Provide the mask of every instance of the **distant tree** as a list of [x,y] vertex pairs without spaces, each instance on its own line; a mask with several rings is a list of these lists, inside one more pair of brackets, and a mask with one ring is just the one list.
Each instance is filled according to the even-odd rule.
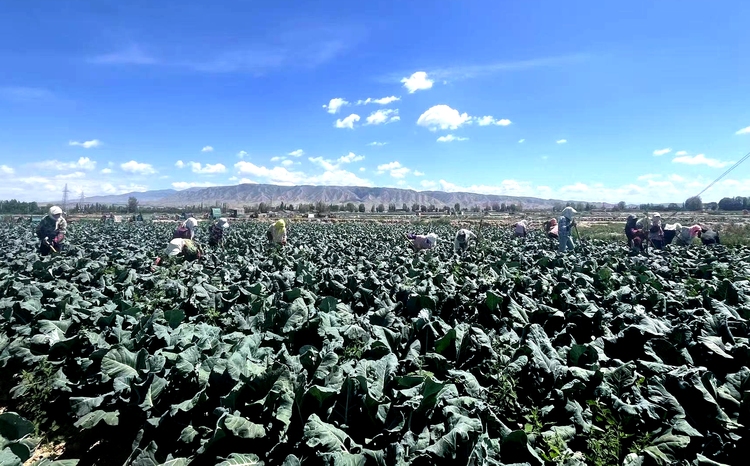
[[420,205],[418,203],[414,203],[411,208],[412,212],[416,212],[420,211]]
[[136,197],[131,196],[128,198],[127,211],[127,212],[131,213],[135,213],[137,211],[139,202],[138,201]]
[[703,211],[703,206],[702,199],[698,196],[694,196],[689,198],[685,201],[685,209],[689,211]]
[[268,209],[268,205],[264,202],[260,202],[258,206],[258,212],[261,213],[268,213],[269,207]]
[[376,211],[375,205],[372,205],[371,208],[370,212],[373,213]]
[[428,210],[427,206],[425,205],[420,205],[420,211],[423,212],[427,212]]
[[362,203],[360,203],[358,207],[358,211],[361,213],[364,213],[366,210],[366,208],[364,204]]
[[454,208],[455,212],[461,212],[461,206],[459,202],[455,203]]
[[428,207],[428,211],[430,212],[434,212],[438,210],[434,204],[430,204]]
[[323,201],[319,201],[315,204],[315,208],[316,212],[321,213],[327,212],[328,211],[328,207]]
[[733,211],[742,210],[744,207],[744,203],[736,198],[725,197],[721,199],[718,203],[719,209],[729,211]]
[[382,213],[385,211],[385,207],[383,203],[379,203],[377,207],[377,212]]
[[626,203],[623,201],[619,201],[621,202],[618,202],[613,210],[622,211],[624,211],[626,207]]
[[410,211],[409,210],[408,204],[404,203],[402,205],[402,210],[406,212]]
[[497,212],[501,210],[501,207],[499,203],[495,201],[495,202],[492,203],[492,210]]
[[507,207],[506,203],[503,202],[500,206],[500,211],[503,212],[507,211]]
[[671,211],[678,211],[682,210],[682,208],[679,204],[675,203],[671,203],[666,207]]
[[395,212],[396,210],[396,205],[393,203],[389,203],[388,208],[388,212]]

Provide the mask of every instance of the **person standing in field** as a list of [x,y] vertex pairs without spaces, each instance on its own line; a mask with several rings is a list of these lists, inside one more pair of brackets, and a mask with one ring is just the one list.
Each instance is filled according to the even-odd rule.
[[471,231],[467,229],[460,229],[456,234],[454,241],[454,252],[462,254],[468,250],[470,246],[470,243],[477,240],[477,236]]
[[426,235],[419,235],[411,233],[412,234],[405,234],[406,239],[410,241],[412,248],[416,251],[426,250],[434,248],[439,238],[434,233],[430,233]]
[[648,238],[652,245],[657,249],[663,249],[664,245],[664,232],[662,228],[661,221],[661,215],[658,213],[654,213],[651,220],[651,224],[649,228]]
[[183,222],[178,227],[174,232],[173,239],[188,239],[193,240],[195,236],[195,231],[199,222],[193,217],[189,217]]
[[269,242],[273,244],[279,244],[285,246],[287,242],[287,232],[285,222],[282,218],[270,226],[266,232],[266,236]]
[[223,246],[224,240],[224,236],[229,227],[229,223],[227,218],[222,217],[217,220],[211,227],[209,234],[209,240],[208,242],[211,247]]
[[568,249],[572,251],[575,247],[575,243],[571,237],[571,229],[576,226],[576,222],[573,216],[578,212],[573,208],[569,206],[564,208],[561,215],[558,220],[558,228],[559,250],[561,252],[566,252]]
[[514,235],[517,237],[523,237],[525,238],[527,234],[527,224],[526,220],[521,220],[514,225]]
[[67,228],[67,222],[62,215],[62,209],[58,206],[52,206],[49,210],[48,214],[41,220],[36,229],[36,234],[40,241],[38,251],[40,255],[45,256],[52,252],[60,252]]

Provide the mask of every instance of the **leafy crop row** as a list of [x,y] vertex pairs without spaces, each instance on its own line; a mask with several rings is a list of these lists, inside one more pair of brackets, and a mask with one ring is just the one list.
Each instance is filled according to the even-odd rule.
[[[81,459],[80,464],[332,464],[373,465],[630,464],[740,464],[750,421],[750,355],[747,320],[750,316],[750,249],[673,248],[644,257],[629,257],[622,244],[595,242],[588,254],[559,255],[544,236],[515,239],[505,230],[485,226],[481,245],[461,259],[445,241],[434,251],[415,255],[403,239],[404,227],[354,224],[292,226],[286,249],[266,248],[263,224],[234,225],[225,249],[209,252],[200,263],[185,263],[149,270],[155,254],[163,248],[172,227],[161,225],[73,225],[69,237],[73,246],[65,255],[39,259],[31,233],[15,225],[0,225],[0,403],[14,412],[0,415],[0,452],[18,464],[33,450],[40,435],[66,440],[65,457]],[[444,240],[454,234],[447,225],[435,230]],[[25,422],[22,434],[4,427]]]

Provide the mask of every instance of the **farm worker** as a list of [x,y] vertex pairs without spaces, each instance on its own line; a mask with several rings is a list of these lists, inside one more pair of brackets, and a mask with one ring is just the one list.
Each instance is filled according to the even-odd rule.
[[709,228],[702,227],[699,236],[701,240],[704,245],[712,245],[721,244],[718,232]]
[[514,233],[516,237],[526,237],[527,233],[527,224],[526,220],[522,220],[515,224],[514,229]]
[[439,238],[433,232],[427,235],[405,234],[406,238],[411,241],[412,248],[416,251],[431,249],[435,246]]
[[214,247],[223,245],[224,239],[224,235],[229,227],[228,219],[223,217],[217,220],[212,226],[209,232],[209,245]]
[[548,237],[552,239],[558,239],[558,226],[557,221],[554,217],[546,222],[544,227]]
[[199,222],[194,217],[189,217],[183,222],[178,227],[174,232],[173,239],[180,238],[193,240],[195,235],[195,230]]
[[164,257],[157,257],[151,268],[153,271],[157,265],[182,257],[181,258],[190,261],[200,259],[202,252],[200,246],[193,240],[182,238],[174,238],[167,245]]
[[676,224],[667,224],[663,227],[664,235],[664,245],[672,244],[671,243],[679,232],[679,230],[675,227],[679,224],[675,223]]
[[664,245],[664,232],[662,228],[661,221],[661,215],[658,213],[654,213],[651,220],[651,224],[649,228],[648,238],[651,243],[655,248],[659,249],[663,249]]
[[477,236],[473,232],[467,229],[460,229],[456,234],[454,241],[454,251],[457,253],[463,253],[467,251],[470,245],[470,241],[477,241]]
[[675,226],[675,230],[679,233],[676,234],[675,239],[676,244],[685,246],[690,245],[695,237],[699,235],[701,231],[701,227],[698,225],[694,225],[690,227],[683,227],[678,222]]
[[284,219],[280,219],[270,226],[267,231],[266,235],[269,242],[277,244],[286,245],[287,241],[287,232]]
[[559,250],[560,252],[564,252],[569,249],[572,250],[575,248],[575,244],[570,236],[571,230],[576,224],[576,223],[573,217],[578,212],[573,208],[569,206],[564,208],[561,215],[558,220],[558,228]]
[[[634,214],[629,214],[626,220],[625,229],[625,234],[628,242],[628,246],[632,248],[635,246],[635,240],[640,238],[636,238],[639,231],[637,227],[637,218]],[[637,245],[640,246],[640,244]]]
[[40,239],[39,252],[43,257],[53,251],[58,253],[61,249],[61,244],[64,239],[67,226],[67,222],[62,216],[62,209],[58,206],[53,206],[49,209],[49,213],[41,220],[36,229],[36,236]]

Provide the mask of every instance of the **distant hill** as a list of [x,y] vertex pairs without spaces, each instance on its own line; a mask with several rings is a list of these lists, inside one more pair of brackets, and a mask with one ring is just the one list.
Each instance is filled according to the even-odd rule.
[[126,205],[130,196],[136,197],[142,205],[169,207],[177,207],[189,205],[225,203],[231,206],[257,205],[262,202],[276,205],[282,202],[294,204],[324,202],[328,204],[364,203],[367,207],[380,204],[395,204],[399,209],[404,203],[410,207],[416,203],[421,205],[452,206],[458,203],[464,208],[476,205],[483,206],[494,203],[521,204],[524,209],[542,209],[551,208],[555,203],[568,202],[562,200],[496,195],[489,195],[463,192],[419,191],[406,189],[375,187],[329,186],[283,186],[263,184],[243,184],[232,186],[221,186],[202,188],[192,188],[180,191],[170,189],[164,190],[128,193],[114,196],[98,196],[86,198],[86,203],[96,203]]

